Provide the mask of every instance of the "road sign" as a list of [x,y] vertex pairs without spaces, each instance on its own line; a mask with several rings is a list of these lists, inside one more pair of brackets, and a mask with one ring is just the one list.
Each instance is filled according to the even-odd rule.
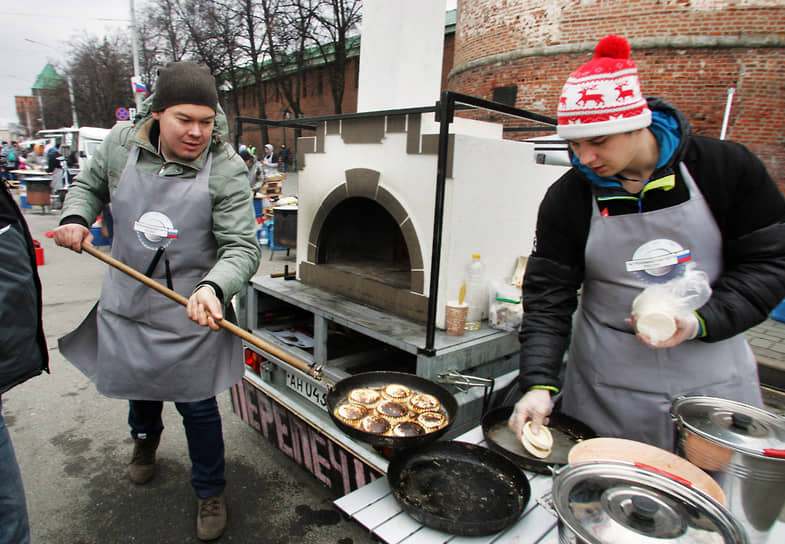
[[129,118],[129,112],[127,108],[120,107],[116,109],[115,114],[117,119],[120,120],[128,120]]

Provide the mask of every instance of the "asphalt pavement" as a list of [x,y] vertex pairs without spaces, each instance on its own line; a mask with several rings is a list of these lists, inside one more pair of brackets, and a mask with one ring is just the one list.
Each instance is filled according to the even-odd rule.
[[[164,405],[164,431],[159,449],[156,476],[147,485],[137,486],[129,481],[125,472],[133,448],[127,425],[127,402],[100,396],[91,382],[59,354],[56,339],[77,326],[98,298],[105,265],[95,257],[60,248],[44,235],[55,227],[58,219],[56,212],[45,214],[38,208],[24,211],[34,237],[42,243],[45,264],[38,269],[43,283],[44,323],[49,348],[51,372],[30,380],[3,395],[3,410],[24,478],[33,544],[198,543],[195,533],[196,500],[189,482],[190,463],[180,417],[171,402]],[[359,544],[375,542],[365,528],[343,517],[332,504],[333,494],[233,413],[228,392],[218,396],[223,422],[226,447],[228,526],[219,543],[312,543]],[[259,272],[282,271],[286,263],[292,268],[296,263],[295,252],[276,251],[273,260],[265,249]],[[289,182],[295,189],[284,188],[284,194],[296,194],[296,178]]]

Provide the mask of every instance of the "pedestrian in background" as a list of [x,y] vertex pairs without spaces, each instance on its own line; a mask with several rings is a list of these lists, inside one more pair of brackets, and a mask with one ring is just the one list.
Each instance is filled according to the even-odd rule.
[[269,176],[277,172],[277,163],[275,162],[275,158],[274,149],[273,145],[268,143],[264,145],[265,153],[262,159],[262,170],[265,177]]
[[29,524],[22,478],[2,411],[3,407],[3,394],[32,377],[48,371],[48,352],[42,322],[41,282],[38,275],[34,243],[27,225],[21,212],[8,189],[3,182],[0,197],[0,292],[0,393],[0,544],[25,544],[30,541]]
[[146,484],[155,474],[155,457],[163,429],[162,410],[164,401],[172,401],[182,416],[192,465],[191,483],[198,500],[196,530],[199,540],[216,540],[226,528],[225,465],[221,418],[215,396],[240,381],[244,371],[241,340],[217,325],[221,319],[235,320],[231,299],[257,270],[260,252],[256,237],[256,224],[245,164],[227,141],[228,121],[219,106],[214,78],[206,67],[192,62],[174,62],[161,69],[153,94],[143,102],[134,125],[117,124],[72,184],[54,237],[56,244],[78,251],[92,238],[88,227],[110,200],[115,224],[111,256],[190,297],[186,309],[112,267],[108,268],[99,301],[79,328],[59,341],[62,354],[97,384],[98,392],[110,397],[130,400],[128,420],[135,445],[127,476],[136,484]]
[[278,160],[280,167],[281,172],[286,173],[287,171],[288,163],[290,155],[290,150],[284,142],[279,149],[279,154]]
[[61,154],[60,148],[56,143],[46,152],[47,166],[46,171],[52,175],[52,188],[55,192],[56,196],[55,202],[53,209],[61,209],[69,186],[69,174],[67,168],[65,159]]
[[261,188],[262,178],[261,166],[259,163],[247,149],[248,148],[242,148],[239,154],[248,169],[248,177],[249,187],[255,192]]
[[32,146],[30,151],[25,158],[26,164],[26,168],[29,170],[34,170],[45,171],[48,165],[46,156],[44,154],[44,146],[40,143]]

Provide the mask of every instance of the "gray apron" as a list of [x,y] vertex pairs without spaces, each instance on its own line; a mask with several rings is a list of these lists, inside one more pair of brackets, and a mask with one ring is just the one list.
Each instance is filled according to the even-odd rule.
[[[215,331],[199,325],[187,317],[186,308],[113,267],[107,267],[100,300],[77,329],[59,340],[60,352],[94,382],[98,391],[109,397],[138,400],[189,402],[209,398],[237,383],[244,372],[241,340],[225,330]],[[165,259],[169,261],[174,290],[187,297],[217,261],[217,245],[211,230],[211,202],[208,186],[211,155],[195,179],[159,176],[142,172],[136,166],[140,148],[136,147],[131,152],[113,198],[114,232],[112,256],[137,270],[146,271],[159,247],[164,247],[163,257],[150,276],[163,284],[165,280]],[[235,321],[231,305],[226,305],[225,318]]]
[[[722,272],[722,240],[720,231],[704,198],[685,166],[679,165],[690,194],[689,200],[673,207],[637,214],[602,216],[595,197],[585,254],[586,270],[581,300],[568,353],[562,408],[563,412],[585,422],[601,435],[638,440],[670,450],[674,448],[674,430],[669,414],[672,401],[683,394],[702,394],[732,399],[762,407],[756,361],[743,333],[720,342],[687,341],[673,348],[652,349],[641,343],[625,320],[630,315],[632,300],[643,288],[682,275],[690,260],[714,282]],[[683,262],[667,265],[661,259],[657,266],[641,270],[631,262],[650,262],[649,258],[668,254]]]

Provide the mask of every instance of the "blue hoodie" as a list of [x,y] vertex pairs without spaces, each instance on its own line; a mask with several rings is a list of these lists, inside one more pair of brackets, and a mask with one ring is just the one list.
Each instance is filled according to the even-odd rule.
[[[660,154],[657,164],[658,169],[669,162],[679,145],[681,138],[681,129],[677,117],[669,111],[652,110],[652,123],[648,128],[654,135],[659,146]],[[615,187],[623,187],[617,177],[606,178],[598,176],[589,168],[581,164],[577,157],[571,153],[571,162],[578,169],[595,185],[606,188]]]

